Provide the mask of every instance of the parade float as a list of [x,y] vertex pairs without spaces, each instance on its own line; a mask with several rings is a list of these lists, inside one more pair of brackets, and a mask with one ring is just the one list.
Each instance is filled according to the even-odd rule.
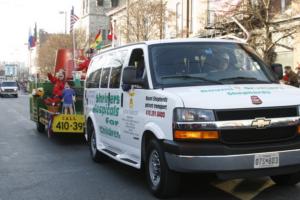
[[[30,89],[31,93],[30,100],[30,117],[36,124],[37,131],[41,133],[46,131],[49,137],[61,134],[84,134],[84,126],[83,103],[84,72],[87,68],[89,63],[87,57],[83,56],[83,52],[78,50],[75,55],[79,55],[75,58],[73,58],[72,49],[59,49],[57,52],[56,63],[52,73],[48,73],[48,78],[41,78],[38,74],[30,84]],[[65,113],[63,109],[63,100],[62,96],[64,91],[64,86],[67,82],[75,93],[72,104],[73,113]]]

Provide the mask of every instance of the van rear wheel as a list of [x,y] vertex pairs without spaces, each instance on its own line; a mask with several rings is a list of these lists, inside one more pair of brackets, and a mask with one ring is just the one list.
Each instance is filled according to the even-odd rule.
[[300,172],[297,172],[295,173],[283,175],[271,176],[271,178],[276,184],[284,186],[291,186],[295,185],[300,182]]
[[147,150],[146,165],[145,169],[147,178],[148,186],[150,190],[156,197],[160,198],[171,197],[177,195],[180,182],[180,176],[179,174],[175,172],[170,170],[167,165],[164,155],[164,153],[158,141],[154,139],[152,140],[151,140]]
[[91,156],[93,160],[94,161],[98,163],[100,163],[106,160],[107,159],[106,155],[105,155],[98,150],[97,147],[96,136],[95,131],[93,126],[91,124],[91,128],[90,126],[89,129],[90,133],[88,133],[89,137],[88,144],[89,142],[89,147]]

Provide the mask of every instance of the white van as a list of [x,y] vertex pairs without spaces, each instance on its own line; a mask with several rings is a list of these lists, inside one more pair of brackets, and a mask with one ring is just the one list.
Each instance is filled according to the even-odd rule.
[[215,173],[222,178],[232,178],[254,176],[270,176],[277,184],[290,185],[298,183],[300,179],[300,129],[299,122],[300,89],[278,83],[282,75],[282,67],[274,65],[274,73],[246,44],[237,41],[216,39],[180,39],[173,40],[149,41],[106,50],[93,58],[89,67],[85,84],[84,105],[86,120],[86,134],[93,160],[101,162],[108,156],[118,161],[136,168],[144,166],[150,190],[159,198],[177,194],[181,172]]
[[5,80],[0,83],[0,97],[9,96],[13,96],[17,98],[18,96],[18,85],[16,81],[10,80]]

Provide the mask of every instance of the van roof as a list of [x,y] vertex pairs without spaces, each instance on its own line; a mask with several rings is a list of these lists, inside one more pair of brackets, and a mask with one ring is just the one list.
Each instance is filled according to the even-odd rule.
[[[244,44],[246,43],[238,40],[228,39],[204,38],[178,38],[176,39],[170,39],[154,40],[131,43],[113,48],[114,47],[110,47],[102,50],[99,54],[100,54],[113,50],[129,46],[137,45],[142,44],[148,45],[161,44],[176,43],[195,42],[212,42],[229,43],[233,43]],[[96,55],[98,55],[97,53]]]
[[236,40],[225,39],[207,38],[181,38],[177,39],[171,39],[155,40],[142,42],[145,43],[147,45],[157,44],[172,43],[176,43],[193,42],[220,42],[225,43],[223,42],[230,43],[243,43],[243,42]]

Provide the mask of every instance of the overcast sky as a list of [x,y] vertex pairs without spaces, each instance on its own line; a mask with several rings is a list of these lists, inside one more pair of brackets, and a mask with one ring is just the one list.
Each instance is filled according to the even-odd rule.
[[79,16],[79,10],[80,0],[0,0],[0,22],[1,26],[0,45],[0,61],[15,61],[28,62],[28,49],[26,43],[28,43],[29,29],[33,30],[36,21],[38,29],[43,29],[48,32],[53,33],[64,33],[65,27],[65,18],[64,14],[59,14],[59,11],[67,11],[67,30],[69,30],[69,20],[71,7],[74,6],[75,10],[75,14]]

